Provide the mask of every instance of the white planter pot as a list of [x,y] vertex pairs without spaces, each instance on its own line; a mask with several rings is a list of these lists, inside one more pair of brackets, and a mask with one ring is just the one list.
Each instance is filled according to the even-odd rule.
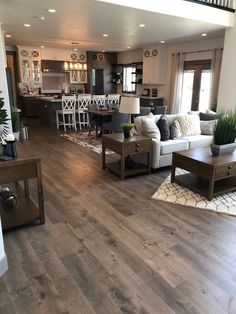
[[229,143],[231,144],[227,144],[221,145],[211,144],[211,150],[213,155],[215,156],[227,154],[232,154],[234,151],[236,147],[236,143]]

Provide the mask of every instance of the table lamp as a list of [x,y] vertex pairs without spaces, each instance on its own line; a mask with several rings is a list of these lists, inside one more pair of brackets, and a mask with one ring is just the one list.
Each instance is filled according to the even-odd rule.
[[129,114],[129,122],[131,125],[131,115],[134,114],[139,114],[140,112],[140,100],[138,97],[126,96],[122,96],[121,98],[119,110],[120,113],[125,113]]

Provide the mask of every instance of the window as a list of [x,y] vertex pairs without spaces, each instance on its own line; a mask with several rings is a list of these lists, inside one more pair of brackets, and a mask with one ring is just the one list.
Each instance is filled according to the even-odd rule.
[[191,110],[198,111],[205,111],[208,109],[209,103],[211,83],[211,60],[200,60],[196,61],[186,61],[184,64],[183,87],[182,92],[181,113],[186,113]]
[[124,66],[123,69],[123,87],[122,85],[123,92],[131,93],[135,93],[136,91],[136,85],[134,83],[135,79],[135,75],[136,67],[132,66]]

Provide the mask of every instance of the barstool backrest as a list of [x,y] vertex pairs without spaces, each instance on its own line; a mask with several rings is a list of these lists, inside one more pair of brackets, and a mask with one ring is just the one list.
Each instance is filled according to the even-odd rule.
[[94,104],[96,104],[97,109],[99,109],[99,107],[105,107],[106,105],[106,95],[93,95],[92,99]]
[[120,94],[108,94],[107,98],[108,104],[109,105],[115,105],[117,107],[119,105],[120,101]]
[[87,109],[91,102],[91,95],[79,95],[78,98],[78,109],[84,111],[82,110]]
[[72,95],[74,96],[62,96],[62,110],[65,111],[71,111],[75,110],[76,106],[76,95]]

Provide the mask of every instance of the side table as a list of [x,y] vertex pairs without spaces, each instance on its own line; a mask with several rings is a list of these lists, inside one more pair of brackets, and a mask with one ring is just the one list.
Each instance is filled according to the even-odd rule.
[[[0,161],[0,185],[5,184],[10,184],[14,187],[14,191],[17,195],[17,206],[14,208],[4,208],[3,202],[0,202],[0,212],[3,230],[22,225],[33,221],[39,219],[40,223],[44,225],[45,221],[44,208],[43,191],[41,169],[41,162],[40,158],[36,157],[30,157],[23,154],[12,160],[6,161]],[[29,191],[29,184],[28,180],[35,178],[37,183],[37,187],[38,205],[31,199]],[[22,180],[24,184],[24,190],[21,186],[18,181]]]
[[[128,176],[136,175],[145,173],[150,174],[151,170],[151,145],[152,141],[151,138],[139,135],[135,135],[125,140],[123,133],[115,133],[111,134],[103,135],[102,148],[102,166],[103,170],[108,169],[120,176],[121,180],[123,180]],[[132,162],[132,166],[125,166],[125,161],[127,156],[131,156],[137,154],[142,153],[147,153],[147,166],[143,165],[144,164],[136,163]],[[112,150],[121,156],[120,160],[115,162],[106,163],[106,149]]]

